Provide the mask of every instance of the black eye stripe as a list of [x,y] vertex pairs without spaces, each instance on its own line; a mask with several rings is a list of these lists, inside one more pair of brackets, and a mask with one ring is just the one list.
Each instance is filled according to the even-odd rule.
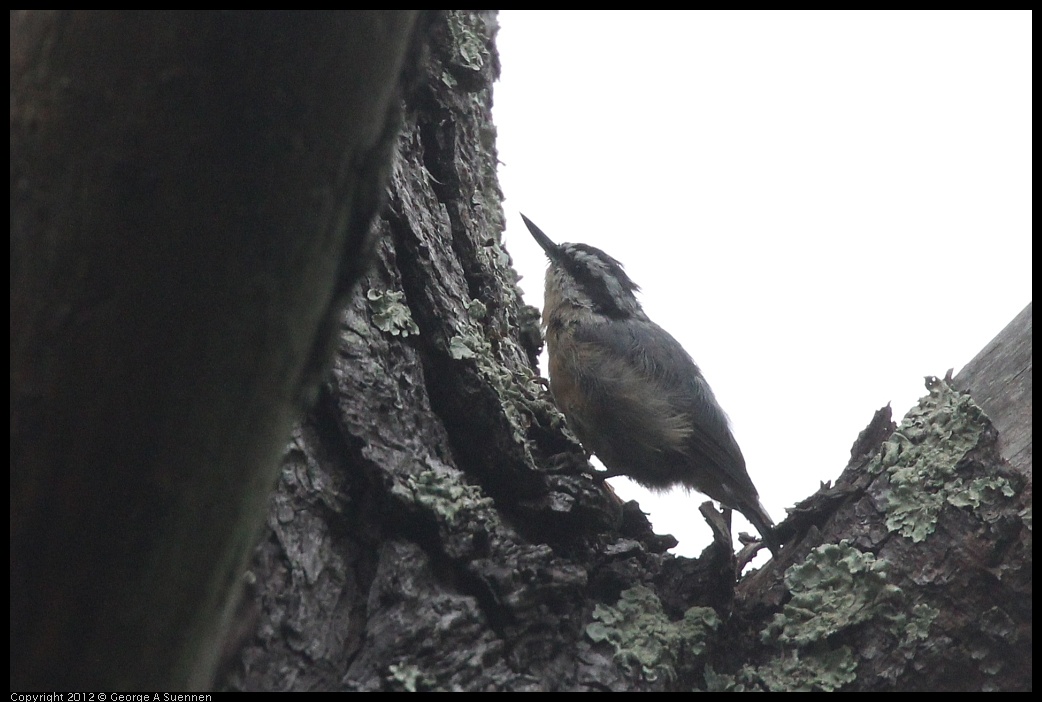
[[585,244],[562,244],[560,249],[566,270],[589,295],[597,310],[611,317],[620,317],[632,312],[619,303],[634,302],[633,292],[640,289],[626,274],[618,261],[599,249]]

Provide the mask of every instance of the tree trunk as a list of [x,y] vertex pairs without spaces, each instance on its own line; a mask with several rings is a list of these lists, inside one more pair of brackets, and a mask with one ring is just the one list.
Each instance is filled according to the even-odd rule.
[[842,478],[801,504],[778,530],[787,543],[780,557],[735,584],[736,561],[726,521],[710,507],[703,509],[719,538],[696,560],[666,554],[673,540],[653,533],[636,504],[624,504],[595,479],[536,373],[536,311],[523,305],[500,236],[503,227],[490,108],[492,83],[497,73],[493,15],[456,12],[436,16],[423,88],[408,101],[389,207],[379,223],[378,262],[343,316],[334,375],[289,444],[268,520],[268,533],[257,550],[227,678],[230,689],[355,690],[1030,689],[1030,499],[1023,476],[1004,463],[988,418],[947,380],[931,380],[929,393],[898,429],[884,407],[858,440]]
[[17,11],[11,15],[11,689],[103,691],[207,687],[263,516],[286,437],[323,376],[344,294],[365,265],[369,224],[383,197],[398,120],[399,82],[413,43],[415,13],[155,12]]

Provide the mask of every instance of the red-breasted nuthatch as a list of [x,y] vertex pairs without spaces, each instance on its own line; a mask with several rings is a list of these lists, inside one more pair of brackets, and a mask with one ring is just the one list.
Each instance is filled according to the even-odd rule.
[[769,517],[748,474],[744,457],[731,431],[728,419],[696,364],[675,338],[648,318],[634,294],[638,289],[615,259],[593,246],[572,243],[554,244],[538,227],[522,214],[526,226],[549,258],[542,320],[546,330],[551,391],[569,426],[585,446],[609,469],[604,478],[625,474],[646,488],[664,490],[678,484],[695,489],[746,516],[758,530],[773,554],[780,549]]

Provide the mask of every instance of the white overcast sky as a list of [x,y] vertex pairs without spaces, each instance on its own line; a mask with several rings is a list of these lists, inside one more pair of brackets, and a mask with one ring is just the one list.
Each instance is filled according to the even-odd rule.
[[[493,97],[507,221],[506,241],[528,302],[541,308],[545,259],[517,214],[523,211],[555,241],[581,241],[601,248],[622,262],[639,286],[645,311],[679,340],[699,364],[729,416],[764,504],[775,519],[843,470],[853,441],[877,408],[891,402],[898,421],[924,392],[923,377],[963,366],[1031,300],[1031,12],[978,12],[501,11],[498,43],[503,72]],[[673,533],[681,542],[678,553],[697,555],[711,538],[696,506],[706,498],[678,490],[655,497],[621,478],[611,481],[622,497],[638,499],[659,532]],[[737,529],[755,531],[736,514]]]

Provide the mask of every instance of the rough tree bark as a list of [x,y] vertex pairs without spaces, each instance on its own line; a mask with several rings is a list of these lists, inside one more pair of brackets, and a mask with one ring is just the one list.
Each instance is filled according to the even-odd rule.
[[16,11],[11,14],[11,685],[14,690],[97,691],[208,687],[228,618],[259,531],[285,440],[325,370],[344,294],[364,266],[369,223],[382,199],[399,121],[399,83],[414,47],[415,12],[301,13]]
[[[264,537],[249,573],[250,592],[238,614],[225,685],[232,689],[466,690],[873,689],[1030,689],[1030,571],[1030,433],[1010,467],[988,416],[946,379],[931,379],[927,395],[898,428],[883,408],[854,445],[850,464],[840,479],[799,505],[779,530],[787,545],[780,558],[735,583],[736,559],[724,519],[704,509],[719,538],[697,560],[671,556],[671,537],[655,535],[635,504],[623,504],[584,471],[585,460],[533,368],[538,345],[535,311],[523,305],[500,237],[502,221],[491,116],[491,85],[497,74],[494,14],[455,12],[435,16],[424,86],[408,101],[389,207],[378,223],[378,261],[342,318],[334,374],[287,446]],[[995,394],[1017,403],[1007,416],[1030,409],[1030,353],[1011,389]]]

